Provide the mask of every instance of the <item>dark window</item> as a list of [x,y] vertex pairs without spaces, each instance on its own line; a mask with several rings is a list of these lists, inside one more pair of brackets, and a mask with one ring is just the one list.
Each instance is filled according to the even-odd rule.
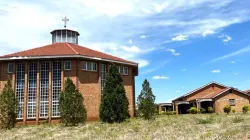
[[8,73],[13,73],[14,67],[13,68],[13,63],[8,63]]
[[64,69],[67,70],[71,70],[71,61],[67,60],[68,61],[65,61],[64,65]]
[[235,104],[235,99],[229,99],[229,104],[230,106],[234,106]]

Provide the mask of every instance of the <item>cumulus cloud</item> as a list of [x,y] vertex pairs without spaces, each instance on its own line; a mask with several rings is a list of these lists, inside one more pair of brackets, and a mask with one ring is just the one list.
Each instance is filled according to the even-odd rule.
[[175,49],[168,49],[166,50],[172,53],[172,55],[179,56],[180,54],[181,53],[177,53]]
[[158,80],[159,79],[163,79],[168,80],[169,78],[170,77],[162,76],[155,76],[152,78]]
[[222,72],[218,69],[214,70],[210,71],[213,73],[218,73]]
[[218,37],[222,39],[223,42],[228,42],[232,40],[232,39],[229,35],[225,35],[223,34],[219,36]]
[[229,63],[235,64],[236,62],[237,61],[232,61]]
[[130,43],[128,44],[133,44],[132,40],[130,38],[128,42]]
[[210,35],[215,33],[215,31],[211,30],[207,29],[209,30],[205,30],[202,34],[203,37],[207,37],[205,36]]
[[140,38],[142,39],[146,39],[148,37],[145,35],[141,35]]
[[177,36],[173,38],[172,37],[172,41],[181,41],[188,40],[188,36],[186,35],[179,35]]

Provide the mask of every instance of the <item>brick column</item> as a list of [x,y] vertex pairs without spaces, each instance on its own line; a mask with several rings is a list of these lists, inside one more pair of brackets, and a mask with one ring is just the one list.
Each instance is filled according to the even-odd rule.
[[176,114],[179,114],[178,109],[178,104],[177,103],[173,103],[175,104]]
[[61,91],[65,90],[64,89],[64,63],[62,59],[61,66]]
[[12,79],[12,87],[15,92],[16,82],[16,71],[15,62],[13,62],[13,71],[11,79],[12,77],[11,81]]
[[52,63],[53,62],[49,61],[49,113],[48,111],[49,119],[49,123],[51,123],[52,111]]
[[25,62],[25,79],[24,94],[24,109],[23,113],[24,111],[23,118],[23,124],[26,124],[27,112],[27,104],[28,90],[28,62]]
[[37,90],[36,97],[37,95],[36,102],[36,123],[39,124],[40,109],[40,63],[38,60],[37,65]]

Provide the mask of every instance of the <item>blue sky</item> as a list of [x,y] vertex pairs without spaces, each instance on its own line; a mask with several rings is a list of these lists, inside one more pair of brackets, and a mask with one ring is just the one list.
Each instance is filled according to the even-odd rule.
[[130,60],[135,61],[139,63],[139,76],[136,77],[136,97],[140,93],[142,81],[146,78],[149,80],[154,93],[156,96],[156,102],[168,102],[173,99],[212,81],[216,81],[220,83],[238,88],[243,90],[250,89],[250,12],[250,0],[198,0],[157,0],[105,0],[73,0],[69,1],[65,0],[57,0],[53,1],[49,0],[17,0],[2,0],[0,3],[0,28],[1,32],[0,37],[0,55],[4,54],[37,47],[51,43],[51,38],[50,31],[59,28],[63,28],[63,22],[60,20],[66,15],[69,19],[68,28],[76,30],[80,33],[79,44],[93,49],[101,51]]

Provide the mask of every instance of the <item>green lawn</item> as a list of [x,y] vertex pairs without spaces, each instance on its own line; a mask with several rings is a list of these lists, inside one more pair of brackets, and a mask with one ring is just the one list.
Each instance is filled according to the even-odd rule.
[[224,140],[233,139],[250,139],[250,115],[236,114],[227,115],[223,114],[219,115],[213,114],[205,114],[207,115],[200,114],[195,115],[184,115],[158,116],[155,120],[151,121],[147,121],[140,119],[135,118],[131,119],[126,122],[119,124],[103,124],[99,122],[90,122],[85,125],[81,125],[76,127],[66,127],[59,125],[50,125],[28,126],[20,126],[11,130],[1,131],[0,134],[0,139],[58,139],[103,139],[124,139],[128,140],[135,139],[137,140],[142,139],[178,139],[182,140],[195,139],[220,139],[218,140],[226,139]]

